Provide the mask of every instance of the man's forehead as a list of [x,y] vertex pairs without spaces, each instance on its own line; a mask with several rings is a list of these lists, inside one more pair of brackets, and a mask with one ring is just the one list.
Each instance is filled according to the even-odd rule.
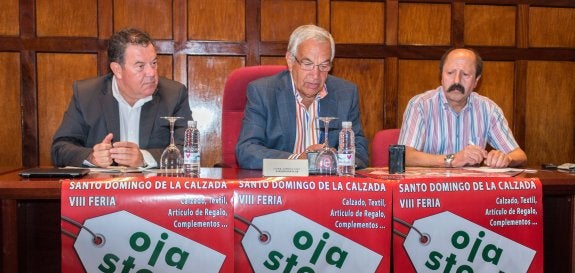
[[298,51],[302,56],[302,58],[319,57],[323,55],[329,60],[331,53],[331,48],[329,42],[324,41],[320,41],[313,39],[309,39],[302,42],[298,47]]
[[447,68],[456,68],[475,69],[475,59],[473,54],[466,54],[462,53],[464,54],[450,54],[446,59],[444,67]]
[[472,50],[462,49],[456,49],[449,53],[446,59],[446,62],[452,60],[463,60],[473,62],[475,61],[475,55]]
[[126,48],[125,57],[126,59],[130,59],[135,62],[142,61],[149,61],[148,59],[152,58],[152,60],[157,58],[157,53],[153,45],[149,44],[146,46],[139,45],[135,44],[129,44]]

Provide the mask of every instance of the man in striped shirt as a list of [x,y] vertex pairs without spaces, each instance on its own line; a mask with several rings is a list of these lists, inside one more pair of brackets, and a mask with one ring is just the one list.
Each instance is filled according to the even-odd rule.
[[[427,91],[412,98],[405,111],[398,143],[406,146],[405,162],[407,166],[446,167],[458,167],[482,165],[498,168],[510,166],[519,166],[527,163],[527,157],[514,138],[500,107],[491,100],[474,92],[482,72],[482,59],[473,49],[455,48],[445,52],[440,62],[441,84],[437,89]],[[489,151],[485,150],[488,143],[493,149]]]

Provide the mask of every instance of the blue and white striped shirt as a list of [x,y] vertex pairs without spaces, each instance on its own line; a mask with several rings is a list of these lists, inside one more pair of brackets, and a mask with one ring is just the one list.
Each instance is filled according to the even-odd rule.
[[430,90],[415,96],[411,99],[404,113],[398,144],[409,146],[419,151],[432,154],[449,154],[459,152],[466,146],[471,144],[485,148],[487,144],[495,149],[508,153],[519,147],[516,142],[500,107],[490,99],[473,92],[469,96],[466,105],[458,114],[450,107],[445,97],[442,86],[434,90]]

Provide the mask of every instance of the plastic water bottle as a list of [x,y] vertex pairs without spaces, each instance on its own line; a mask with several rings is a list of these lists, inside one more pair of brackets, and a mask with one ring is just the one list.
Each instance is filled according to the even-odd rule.
[[197,127],[197,121],[189,120],[188,123],[188,127],[185,131],[184,142],[184,148],[183,146],[184,154],[184,172],[185,176],[192,177],[199,177],[200,171],[200,133]]
[[340,176],[355,176],[355,144],[354,133],[352,129],[352,122],[348,121],[344,121],[342,124],[342,129],[339,135],[338,157],[337,174]]

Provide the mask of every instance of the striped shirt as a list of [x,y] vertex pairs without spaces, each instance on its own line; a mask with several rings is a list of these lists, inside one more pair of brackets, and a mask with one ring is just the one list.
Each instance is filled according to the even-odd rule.
[[488,145],[507,154],[518,147],[502,111],[492,100],[475,92],[470,93],[466,106],[457,114],[449,105],[445,97],[442,86],[436,89],[427,91],[412,98],[405,111],[398,143],[404,145],[412,147],[419,151],[432,154],[448,154],[460,152],[466,145],[476,145],[484,148]]
[[296,104],[296,131],[294,147],[292,154],[289,158],[296,158],[305,151],[308,146],[319,143],[319,121],[317,118],[319,115],[319,100],[323,98],[327,95],[327,91],[325,87],[318,93],[315,99],[308,108],[302,103],[303,99],[297,91],[292,81],[293,90]]

